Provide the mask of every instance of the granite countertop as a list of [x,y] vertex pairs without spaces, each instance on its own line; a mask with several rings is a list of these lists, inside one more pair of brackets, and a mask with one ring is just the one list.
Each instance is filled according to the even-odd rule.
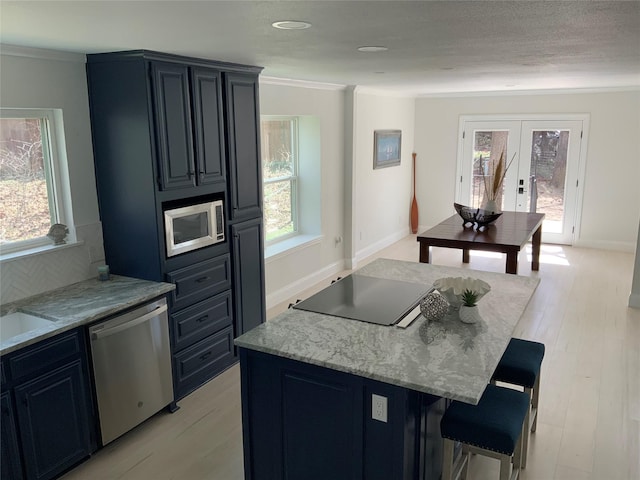
[[15,312],[21,312],[51,320],[51,324],[8,339],[0,343],[0,354],[6,354],[76,327],[91,323],[167,293],[175,289],[175,285],[170,283],[156,282],[115,275],[111,275],[110,280],[106,281],[91,279],[1,306],[0,314],[5,315]]
[[474,324],[463,324],[455,314],[449,314],[439,322],[428,322],[421,316],[406,329],[383,326],[290,308],[280,315],[237,338],[234,343],[240,347],[263,352],[357,375],[427,393],[473,404],[477,404],[520,318],[539,282],[537,278],[480,271],[385,259],[379,259],[356,271],[353,275],[363,275],[432,285],[438,278],[461,276],[481,279],[490,284],[492,289],[478,304],[482,320]]

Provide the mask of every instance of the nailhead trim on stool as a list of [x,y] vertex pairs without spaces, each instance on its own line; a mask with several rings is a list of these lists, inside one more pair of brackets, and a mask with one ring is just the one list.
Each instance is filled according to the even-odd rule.
[[[452,454],[453,450],[452,443],[446,444],[447,440],[461,443],[469,447],[465,450],[501,459],[501,478],[509,478],[510,461],[513,457],[514,470],[520,468],[521,448],[520,440],[524,430],[524,422],[529,406],[529,398],[525,393],[488,384],[477,406],[461,402],[455,401],[448,407],[441,421],[441,434],[445,441],[445,455],[443,469],[443,480],[450,480],[453,476]],[[468,454],[467,462],[464,466],[464,474],[468,465]],[[448,473],[449,479],[444,475]]]
[[[541,365],[545,352],[545,346],[541,343],[512,337],[493,375],[491,383],[498,381],[523,387],[525,393],[529,395],[531,404],[531,411],[527,419],[529,425],[528,430],[535,433],[537,426],[537,419]],[[522,467],[526,468],[529,437],[528,431],[523,440],[524,449]]]

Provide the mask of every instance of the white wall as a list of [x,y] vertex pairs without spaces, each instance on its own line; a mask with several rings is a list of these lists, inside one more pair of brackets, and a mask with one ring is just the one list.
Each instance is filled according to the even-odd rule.
[[[410,233],[409,219],[412,190],[411,174],[414,139],[415,99],[411,98],[370,93],[356,88],[354,93],[353,124],[353,177],[352,181],[353,221],[355,264],[359,260],[389,245]],[[373,169],[374,143],[374,131],[387,129],[402,130],[401,165],[377,169]]]
[[420,225],[432,226],[453,213],[454,189],[456,167],[458,120],[460,115],[483,114],[588,113],[590,117],[590,126],[580,233],[575,245],[631,251],[635,250],[637,235],[636,227],[640,214],[640,190],[637,185],[640,178],[640,91],[626,92],[497,96],[438,98],[421,98],[416,100],[415,147],[418,157]]
[[81,245],[25,258],[3,261],[1,266],[0,301],[5,303],[83,280],[95,275],[95,266],[104,262],[104,256],[95,182],[84,55],[74,55],[57,52],[7,47],[3,45],[0,57],[0,106],[18,108],[62,108],[74,222]]
[[[312,115],[318,117],[321,123],[322,237],[320,242],[292,250],[286,254],[266,259],[267,307],[279,302],[293,300],[296,293],[348,267],[357,266],[357,261],[409,234],[409,212],[411,197],[411,154],[413,150],[415,109],[413,98],[382,95],[354,89],[327,90],[310,86],[282,85],[270,83],[260,83],[260,107],[262,115]],[[373,132],[378,129],[402,129],[402,158],[400,166],[373,170]],[[336,243],[336,236],[344,240]]]
[[631,292],[629,300],[629,306],[636,308],[640,308],[640,224],[639,222],[638,232],[638,236],[635,256],[634,275],[633,275]]
[[287,300],[298,291],[308,288],[319,281],[342,270],[344,265],[343,242],[336,243],[335,237],[344,237],[344,177],[343,173],[344,157],[344,89],[306,88],[296,86],[267,83],[261,80],[260,89],[260,115],[300,115],[317,117],[320,125],[321,145],[320,159],[321,201],[321,239],[316,242],[294,249],[267,259],[265,267],[267,306]]

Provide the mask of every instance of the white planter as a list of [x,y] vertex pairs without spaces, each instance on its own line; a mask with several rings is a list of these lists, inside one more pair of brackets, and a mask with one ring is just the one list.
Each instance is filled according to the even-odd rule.
[[472,324],[477,322],[481,319],[479,311],[477,305],[472,307],[464,305],[460,306],[459,315],[460,320],[464,323]]

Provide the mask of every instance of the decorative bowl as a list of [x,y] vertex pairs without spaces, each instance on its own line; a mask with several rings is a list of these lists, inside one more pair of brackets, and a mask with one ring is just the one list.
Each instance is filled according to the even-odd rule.
[[471,290],[477,293],[477,302],[487,293],[491,290],[490,285],[482,280],[469,277],[445,277],[435,281],[433,285],[438,292],[445,297],[448,302],[454,309],[458,309],[463,304],[462,295],[465,290]]
[[502,212],[495,213],[490,211],[479,208],[473,208],[456,203],[454,203],[454,207],[459,216],[463,219],[463,226],[471,225],[475,224],[478,227],[485,227],[499,218],[502,214]]

